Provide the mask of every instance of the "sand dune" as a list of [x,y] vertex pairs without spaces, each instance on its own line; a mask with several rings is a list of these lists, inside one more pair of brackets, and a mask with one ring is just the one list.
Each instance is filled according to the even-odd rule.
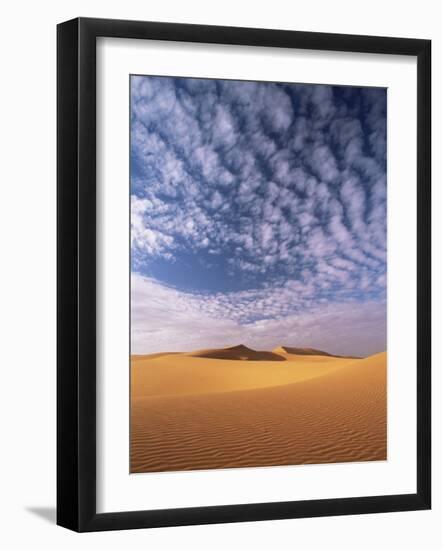
[[221,349],[202,350],[186,354],[193,357],[200,357],[217,359],[234,360],[261,361],[283,361],[286,359],[279,354],[267,351],[257,351],[243,345],[239,345]]
[[237,354],[248,353],[247,348],[234,351],[232,359],[207,357],[207,351],[179,354],[160,354],[133,357],[131,371],[131,472],[167,471],[314,463],[379,460],[386,460],[386,352],[364,359],[339,358],[326,355],[301,355],[273,350],[272,354],[284,353],[286,361],[237,359]]
[[215,359],[211,357],[196,356],[192,353],[185,353],[179,354],[174,353],[139,356],[132,360],[131,377],[131,394],[132,398],[215,393],[219,393],[271,387],[288,384],[316,377],[347,364],[351,364],[352,360],[318,357],[310,357],[304,358],[292,355],[286,355],[285,361],[278,362],[270,361],[263,361]]
[[289,354],[289,355],[312,356],[322,356],[340,358],[350,358],[357,359],[360,357],[346,356],[335,355],[324,351],[312,348],[301,348],[295,347],[281,346],[274,349],[272,353],[277,353],[283,355]]

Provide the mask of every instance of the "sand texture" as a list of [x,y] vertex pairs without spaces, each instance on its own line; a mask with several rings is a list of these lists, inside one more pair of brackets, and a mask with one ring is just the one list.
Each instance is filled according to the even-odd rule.
[[222,350],[201,350],[190,353],[166,353],[132,357],[131,374],[131,473],[169,471],[380,460],[386,460],[386,352],[363,359],[337,357],[305,348],[276,348],[270,352],[258,352],[241,345]]

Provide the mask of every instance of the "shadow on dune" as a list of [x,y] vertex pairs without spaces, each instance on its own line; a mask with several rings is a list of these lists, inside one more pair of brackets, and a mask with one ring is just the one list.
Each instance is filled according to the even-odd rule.
[[339,358],[356,359],[360,359],[360,357],[352,356],[335,355],[324,351],[312,348],[300,348],[294,347],[282,346],[274,350],[274,352],[285,353],[292,355],[307,356],[319,356]]
[[217,359],[233,360],[256,361],[285,361],[285,358],[275,353],[267,351],[260,351],[254,350],[243,345],[240,345],[222,349],[206,350],[192,354],[190,356]]

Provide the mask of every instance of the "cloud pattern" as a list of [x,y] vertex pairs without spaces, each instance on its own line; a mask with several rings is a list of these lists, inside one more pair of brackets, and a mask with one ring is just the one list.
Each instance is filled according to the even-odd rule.
[[[158,351],[149,331],[155,329],[187,335],[194,325],[201,325],[198,340],[202,345],[212,345],[219,330],[225,345],[241,336],[250,342],[276,344],[269,335],[284,337],[284,344],[317,346],[333,330],[341,335],[344,349],[334,351],[366,354],[385,349],[386,301],[386,89],[317,85],[264,83],[182,78],[131,76],[131,249],[133,282],[132,306],[133,348],[138,352]],[[305,328],[317,318],[315,342]],[[166,334],[161,349],[170,349]],[[157,316],[163,310],[170,321]],[[268,338],[256,327],[265,327]],[[326,325],[332,317],[335,328]]]

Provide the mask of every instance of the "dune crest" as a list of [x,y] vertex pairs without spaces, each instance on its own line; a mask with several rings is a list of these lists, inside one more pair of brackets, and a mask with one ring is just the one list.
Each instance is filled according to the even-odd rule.
[[185,354],[194,357],[200,357],[216,359],[249,361],[285,361],[285,358],[278,354],[272,352],[255,350],[241,344],[241,345],[218,349],[210,349],[193,352]]
[[339,355],[328,353],[328,352],[312,348],[306,348],[283,346],[279,346],[271,351],[274,353],[294,355],[305,356],[321,356],[328,357],[341,358],[360,359],[360,357]]

